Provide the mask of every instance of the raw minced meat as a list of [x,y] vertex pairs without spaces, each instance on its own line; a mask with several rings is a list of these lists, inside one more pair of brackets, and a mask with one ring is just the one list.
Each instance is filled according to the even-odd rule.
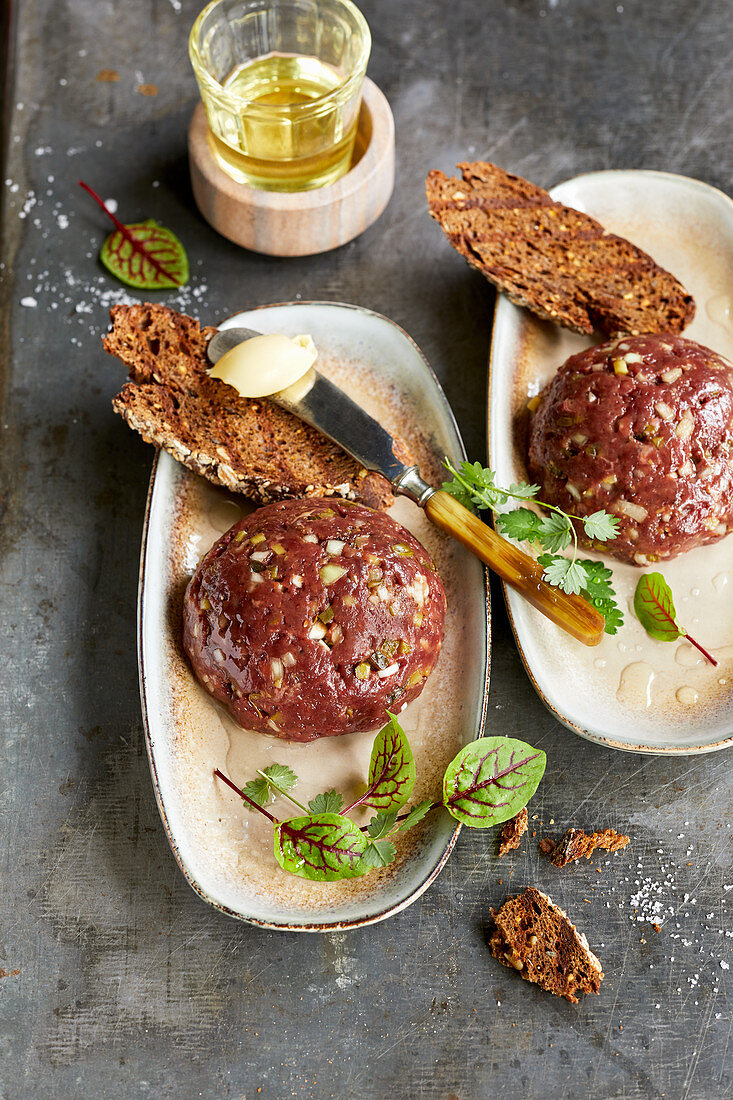
[[673,557],[696,546],[718,540],[733,528],[733,368],[722,356],[688,339],[672,335],[628,337],[592,348],[568,359],[538,398],[532,419],[529,446],[529,467],[532,477],[542,485],[542,499],[580,517],[604,508],[619,519],[619,536],[601,547],[613,555],[641,565]]
[[438,658],[443,635],[446,600],[442,582],[425,548],[406,530],[388,516],[358,504],[326,498],[285,501],[262,507],[233,526],[209,551],[191,579],[184,601],[184,646],[200,683],[225,706],[240,726],[297,741],[373,729],[385,722],[387,709],[398,712],[419,695]]

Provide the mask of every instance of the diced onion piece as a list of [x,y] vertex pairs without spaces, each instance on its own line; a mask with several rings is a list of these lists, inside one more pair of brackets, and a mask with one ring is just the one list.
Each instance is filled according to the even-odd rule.
[[394,674],[399,671],[399,663],[393,663],[387,667],[378,671],[376,675],[380,678],[386,678]]
[[661,374],[661,380],[666,383],[672,383],[678,380],[682,374],[682,368],[678,367],[675,367]]
[[628,375],[628,367],[626,359],[618,357],[613,360],[613,365],[614,373],[618,375]]
[[336,556],[340,554],[343,550],[345,545],[344,541],[333,539],[327,541],[326,546],[326,550],[329,555]]
[[303,579],[302,575],[293,575],[290,579],[290,583],[292,587],[298,589],[302,588],[303,583]]
[[265,540],[265,534],[259,532],[251,537],[250,541],[252,545],[257,545]]
[[319,621],[316,621],[312,626],[309,632],[308,637],[313,640],[320,640],[326,635],[327,629],[326,625]]
[[220,665],[224,663],[226,659],[223,651],[219,648],[215,648],[213,652],[213,656],[215,663]]
[[577,501],[581,501],[581,494],[578,488],[575,484],[570,481],[566,481],[566,488],[572,497]]
[[355,669],[356,679],[365,680],[369,677],[371,671],[370,666],[367,662],[360,662]]
[[419,669],[414,672],[411,675],[408,679],[405,685],[405,689],[409,689],[420,683],[424,678],[423,670]]
[[205,595],[200,601],[199,605],[201,610],[204,611],[211,609],[211,603]]
[[343,631],[339,623],[335,622],[331,626],[329,632],[329,638],[332,645],[337,643],[343,639]]
[[576,433],[571,437],[571,441],[575,443],[580,446],[584,445],[588,441],[588,436],[582,433]]
[[282,661],[278,658],[271,658],[271,669],[273,681],[276,687],[278,687],[282,684],[284,673],[284,666]]
[[402,543],[395,543],[392,548],[399,556],[410,557],[414,557],[414,553],[406,544]]
[[637,353],[633,352],[629,352],[624,356],[626,363],[640,363],[643,361],[641,355]]
[[250,572],[249,584],[252,586],[262,583],[264,579],[262,575],[258,572]]
[[289,668],[295,666],[296,662],[296,657],[290,652],[283,654],[282,661],[283,666]]
[[380,586],[376,588],[375,594],[381,602],[388,602],[391,598],[391,594],[388,588],[384,585],[380,585]]
[[418,611],[413,616],[413,624],[417,627],[422,626],[423,622],[423,617],[422,612]]
[[253,552],[250,556],[250,561],[261,562],[265,562],[269,558],[270,554],[270,549],[265,550]]
[[675,428],[675,433],[679,439],[687,439],[692,435],[694,428],[694,418],[689,410],[685,410],[680,421]]
[[674,414],[674,410],[665,402],[660,401],[655,403],[655,410],[660,417],[664,420],[670,420]]
[[317,543],[319,538],[314,534],[310,533],[305,535],[304,534],[302,541],[308,543]]
[[280,542],[272,544],[272,549],[278,556],[282,556],[286,553],[285,549]]
[[355,606],[357,602],[355,597],[350,594],[346,594],[343,598],[342,602],[344,606],[349,607]]
[[649,559],[645,554],[638,552],[634,556],[634,562],[639,565],[644,565],[648,564]]
[[361,549],[368,543],[370,539],[370,535],[358,535],[354,540],[354,546]]
[[648,511],[642,506],[620,498],[616,503],[614,507],[616,512],[621,513],[638,522],[643,522],[648,516]]
[[348,572],[346,568],[332,563],[328,563],[321,568],[319,572],[320,581],[325,585],[330,585],[338,580]]

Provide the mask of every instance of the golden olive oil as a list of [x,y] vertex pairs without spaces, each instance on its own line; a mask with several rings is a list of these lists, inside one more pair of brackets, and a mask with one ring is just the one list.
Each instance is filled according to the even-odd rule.
[[[344,83],[336,71],[314,57],[273,53],[238,66],[223,83],[230,109],[218,111],[215,104],[209,106],[209,124],[214,151],[225,171],[240,182],[262,189],[286,191],[307,190],[329,184],[348,171],[354,144],[359,110],[359,97],[338,94]],[[235,113],[231,109],[232,100],[242,104]]]

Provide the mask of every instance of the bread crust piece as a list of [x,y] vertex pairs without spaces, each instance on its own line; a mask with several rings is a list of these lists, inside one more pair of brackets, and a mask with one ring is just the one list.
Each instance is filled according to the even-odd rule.
[[528,812],[526,806],[504,824],[500,834],[499,841],[498,856],[503,857],[507,852],[519,848],[522,835],[527,831],[528,825]]
[[582,829],[570,828],[553,847],[550,856],[551,863],[558,868],[562,868],[583,857],[590,858],[593,852],[597,848],[610,852],[614,852],[624,848],[629,844],[629,837],[618,833],[614,829],[608,828],[587,834]]
[[163,448],[189,469],[231,490],[263,503],[291,497],[341,496],[383,511],[395,500],[388,482],[381,475],[365,470],[343,450],[289,412],[266,399],[246,400],[231,386],[207,374],[206,343],[217,329],[200,326],[197,320],[161,305],[145,303],[112,307],[110,312],[112,328],[102,342],[106,351],[123,361],[131,377],[113,401],[113,407],[145,441]]
[[548,896],[533,887],[528,887],[521,895],[509,896],[498,911],[491,910],[496,926],[489,940],[490,952],[504,965],[516,970],[523,979],[538,984],[542,989],[578,1004],[577,993],[598,993],[604,974],[599,960],[590,949],[586,937],[575,928],[564,911],[554,904]]
[[588,215],[556,202],[541,188],[488,162],[459,163],[463,178],[449,177],[434,169],[427,175],[426,190],[431,216],[439,222],[453,247],[514,302],[543,318],[588,335],[596,330],[612,335],[663,332],[680,333],[694,316],[695,302],[679,281],[634,244],[605,230],[601,224]]

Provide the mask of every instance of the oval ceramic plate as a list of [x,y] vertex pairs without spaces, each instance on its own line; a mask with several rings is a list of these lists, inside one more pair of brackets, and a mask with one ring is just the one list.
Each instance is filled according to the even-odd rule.
[[[139,606],[139,652],[142,704],[151,769],[161,816],[177,861],[194,890],[224,913],[269,927],[306,931],[341,929],[368,924],[399,912],[422,893],[442,868],[459,833],[455,822],[442,811],[431,813],[421,827],[399,836],[398,860],[387,868],[348,882],[312,883],[282,871],[274,859],[271,826],[212,776],[218,767],[240,786],[256,776],[256,770],[276,761],[290,765],[301,780],[294,794],[303,802],[331,786],[354,796],[367,773],[373,734],[354,734],[303,745],[240,730],[196,683],[180,647],[181,601],[189,576],[215,539],[252,506],[187,471],[163,452],[153,468],[143,542]],[[426,479],[439,484],[444,454],[455,462],[464,456],[459,432],[441,388],[417,346],[401,329],[382,316],[358,307],[320,303],[290,303],[237,314],[221,326],[242,325],[264,332],[311,333],[319,349],[318,366],[396,434],[408,440]],[[489,664],[489,605],[485,572],[476,559],[434,529],[417,506],[401,497],[390,512],[424,543],[437,563],[449,597],[445,639],[439,663],[419,699],[399,715],[415,753],[418,777],[413,800],[438,796],[443,770],[461,746],[480,735],[487,701]],[[295,812],[288,804],[275,803],[274,813],[288,818]]]
[[[641,570],[609,559],[626,622],[616,637],[605,636],[599,648],[590,651],[566,636],[512,592],[505,589],[511,622],[523,662],[542,700],[565,725],[586,738],[617,749],[656,754],[685,754],[718,750],[733,743],[733,535],[718,544],[698,549],[660,566],[674,592],[679,619],[720,661],[714,669],[687,642],[666,643],[650,640],[634,616],[631,601]],[[595,216],[611,231],[629,238],[675,275],[695,297],[698,313],[684,335],[733,359],[733,202],[718,190],[685,177],[645,171],[607,171],[580,176],[553,189],[553,198]],[[502,484],[526,478],[526,405],[568,357],[591,344],[591,340],[540,320],[499,296],[492,340],[489,404],[489,462]]]

